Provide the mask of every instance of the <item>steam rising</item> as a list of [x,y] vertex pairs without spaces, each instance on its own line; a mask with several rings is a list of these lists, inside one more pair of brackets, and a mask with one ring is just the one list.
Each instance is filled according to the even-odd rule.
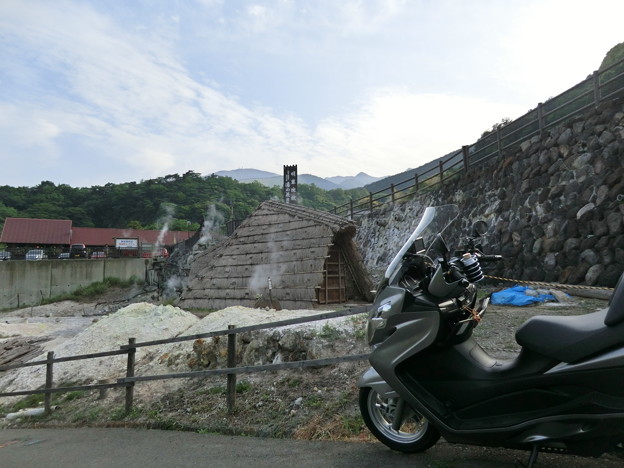
[[224,219],[220,212],[216,208],[215,204],[211,204],[208,209],[206,214],[204,218],[204,222],[202,228],[200,238],[198,242],[199,245],[206,245],[215,237],[215,233],[219,231],[220,226],[224,223]]
[[164,204],[160,205],[165,209],[165,215],[158,221],[163,226],[160,231],[155,244],[153,248],[152,254],[155,255],[159,252],[164,242],[165,236],[169,230],[169,227],[173,219],[175,212],[175,205],[162,203]]
[[182,291],[184,286],[185,282],[180,276],[175,275],[168,278],[165,283],[164,287],[163,296],[166,298],[177,296],[179,295],[179,291]]
[[281,287],[281,276],[285,273],[287,266],[281,257],[280,252],[284,250],[285,246],[285,242],[279,242],[279,247],[277,246],[272,233],[269,238],[268,247],[268,263],[256,265],[250,278],[248,288],[256,293],[260,293],[268,290],[268,278],[270,277],[274,287]]
[[[168,259],[166,274],[166,280],[163,286],[163,293],[164,297],[173,297],[178,296],[187,283],[189,270],[194,257],[194,253],[199,249],[203,249],[220,234],[220,229],[224,219],[222,215],[217,211],[215,205],[210,205],[204,217],[204,222],[201,231],[199,240],[192,247],[188,242],[178,244],[172,255]],[[173,217],[173,210],[171,210],[163,220],[165,224],[161,232],[163,240],[167,231],[168,225]]]

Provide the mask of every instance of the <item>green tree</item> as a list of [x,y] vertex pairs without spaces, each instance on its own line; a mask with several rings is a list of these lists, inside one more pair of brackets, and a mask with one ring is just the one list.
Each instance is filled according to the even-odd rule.
[[616,45],[609,50],[603,60],[599,68],[599,72],[622,60],[624,60],[624,42],[623,42]]
[[142,230],[143,228],[143,227],[139,221],[135,220],[130,220],[126,225],[127,228],[137,230]]
[[[211,208],[216,209],[218,216],[225,221],[246,218],[264,201],[273,199],[282,200],[281,187],[267,187],[257,182],[246,184],[229,178],[212,175],[204,177],[192,170],[182,175],[172,174],[149,180],[83,188],[74,188],[64,184],[56,185],[49,181],[44,181],[34,187],[20,187],[0,186],[0,221],[9,216],[17,216],[50,219],[71,219],[77,227],[124,227],[161,229],[166,215],[171,218],[170,229],[187,230],[190,221],[193,230],[203,224],[205,218],[213,215]],[[313,185],[299,185],[301,201],[305,206],[323,210],[331,210],[334,206],[346,203],[352,198],[359,198],[369,193],[363,189],[325,191]]]
[[5,219],[11,217],[16,217],[19,215],[18,214],[17,210],[11,207],[7,207],[4,203],[0,202],[0,233],[1,233],[4,225]]

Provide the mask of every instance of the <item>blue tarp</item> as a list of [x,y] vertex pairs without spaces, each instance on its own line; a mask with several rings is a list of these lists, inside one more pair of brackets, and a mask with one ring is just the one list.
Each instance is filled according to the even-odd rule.
[[551,300],[555,300],[554,296],[549,294],[527,295],[526,291],[531,288],[516,285],[516,286],[497,292],[491,294],[491,303],[501,305],[526,306],[538,302],[542,302]]

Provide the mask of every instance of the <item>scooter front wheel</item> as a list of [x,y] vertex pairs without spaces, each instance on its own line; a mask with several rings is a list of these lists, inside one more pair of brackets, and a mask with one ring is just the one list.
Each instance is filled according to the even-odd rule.
[[367,426],[374,436],[391,449],[407,453],[422,452],[434,445],[440,437],[439,432],[421,415],[398,398],[385,398],[369,387],[360,388],[359,403],[362,416]]

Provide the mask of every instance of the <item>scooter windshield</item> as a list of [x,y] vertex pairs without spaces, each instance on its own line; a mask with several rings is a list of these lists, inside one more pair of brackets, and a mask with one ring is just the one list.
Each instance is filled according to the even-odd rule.
[[433,248],[438,234],[442,233],[458,216],[459,210],[458,205],[443,205],[435,207],[427,207],[424,212],[418,225],[405,243],[396,255],[388,267],[384,275],[386,279],[390,279],[400,267],[403,258],[413,244],[416,239],[423,238],[426,254],[431,254],[431,249]]

